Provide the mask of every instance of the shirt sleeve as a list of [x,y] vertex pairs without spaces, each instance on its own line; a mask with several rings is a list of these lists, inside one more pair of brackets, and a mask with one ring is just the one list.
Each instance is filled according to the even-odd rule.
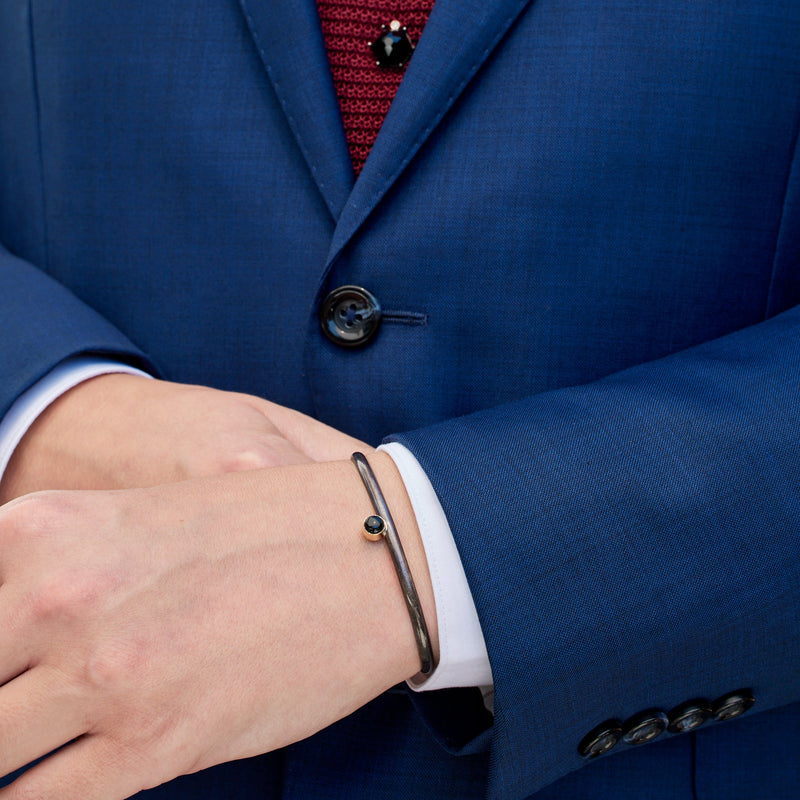
[[105,374],[124,373],[152,377],[142,371],[119,362],[88,357],[74,357],[66,360],[54,368],[19,397],[0,421],[0,481],[15,449],[29,428],[48,406],[63,394],[83,381]]
[[383,444],[380,449],[388,453],[397,466],[409,495],[421,534],[432,581],[438,626],[440,657],[434,671],[422,683],[409,682],[409,686],[416,691],[469,686],[485,687],[493,683],[491,669],[482,631],[472,596],[451,530],[432,485],[415,458],[408,449],[397,443]]

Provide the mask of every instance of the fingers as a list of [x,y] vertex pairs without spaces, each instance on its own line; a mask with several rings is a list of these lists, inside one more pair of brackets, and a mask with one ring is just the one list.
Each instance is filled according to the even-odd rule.
[[254,441],[239,449],[220,457],[217,469],[211,470],[210,474],[215,474],[219,471],[223,472],[235,472],[298,464],[309,463],[313,460],[280,434],[267,434],[254,437]]
[[348,460],[353,451],[360,450],[365,452],[372,449],[365,443],[295,410],[266,401],[262,401],[263,413],[294,446],[315,461]]
[[78,692],[69,686],[62,673],[47,667],[34,667],[0,688],[0,775],[5,775],[60,747],[85,732],[87,723],[84,716],[82,699]]
[[101,736],[87,735],[60,750],[26,772],[9,786],[0,791],[0,800],[47,800],[51,798],[61,800],[125,800],[139,791],[157,784],[158,779],[146,785],[132,776],[142,771],[133,768],[133,759],[126,761],[119,746],[113,741]]

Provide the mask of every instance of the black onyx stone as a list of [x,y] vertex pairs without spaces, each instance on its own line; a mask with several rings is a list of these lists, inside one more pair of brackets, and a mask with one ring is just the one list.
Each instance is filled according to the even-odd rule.
[[370,48],[376,58],[377,64],[383,68],[402,67],[407,63],[413,52],[414,48],[407,32],[407,28],[393,24],[392,26],[382,26],[381,35],[374,41],[370,43]]
[[364,528],[367,533],[373,535],[377,535],[382,533],[384,528],[384,522],[382,518],[376,515],[370,515],[364,522]]

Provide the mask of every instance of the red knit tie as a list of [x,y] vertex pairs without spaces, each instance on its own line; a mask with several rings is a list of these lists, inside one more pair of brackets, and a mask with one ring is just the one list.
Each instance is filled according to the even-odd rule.
[[382,68],[377,66],[368,44],[381,36],[381,26],[396,20],[407,27],[412,42],[416,45],[429,16],[434,0],[331,0],[318,0],[318,7],[335,86],[342,113],[347,140],[356,175],[360,173],[403,76],[404,68]]

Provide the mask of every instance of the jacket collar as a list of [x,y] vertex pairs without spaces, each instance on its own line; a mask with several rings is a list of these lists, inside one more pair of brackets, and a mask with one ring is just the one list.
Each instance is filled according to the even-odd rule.
[[328,268],[397,179],[530,0],[437,0],[420,41],[358,181],[353,184],[353,173],[322,34],[315,0],[239,0],[266,68],[296,138],[320,190],[337,224],[328,258]]

